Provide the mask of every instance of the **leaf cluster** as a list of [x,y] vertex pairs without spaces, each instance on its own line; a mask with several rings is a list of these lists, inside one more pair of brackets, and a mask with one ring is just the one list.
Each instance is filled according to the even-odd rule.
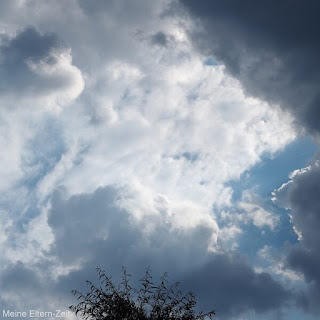
[[156,285],[152,279],[150,268],[147,268],[145,274],[139,281],[140,285],[139,289],[133,288],[130,284],[131,275],[127,273],[126,269],[122,267],[122,280],[119,282],[113,282],[111,277],[108,277],[103,269],[97,268],[100,282],[100,287],[95,286],[92,282],[88,281],[89,291],[84,294],[76,290],[71,290],[80,302],[76,305],[71,305],[69,308],[77,315],[90,320],[200,320],[211,319],[215,315],[215,311],[211,311],[207,313],[197,313],[194,311],[196,304],[195,296],[191,291],[184,295],[179,288],[179,281],[169,286],[167,272],[160,279],[160,283]]

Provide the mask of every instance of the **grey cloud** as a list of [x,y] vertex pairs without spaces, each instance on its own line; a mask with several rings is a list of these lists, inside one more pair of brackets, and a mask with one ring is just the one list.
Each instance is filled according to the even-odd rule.
[[306,2],[296,1],[263,1],[255,2],[247,0],[240,2],[236,0],[221,1],[201,0],[196,2],[188,0],[179,0],[192,16],[199,19],[205,31],[193,31],[192,36],[195,43],[202,52],[208,55],[213,54],[221,62],[226,65],[227,70],[241,81],[248,93],[266,100],[270,102],[279,104],[294,115],[297,123],[305,127],[309,132],[316,133],[320,131],[319,121],[320,117],[319,97],[320,63],[318,57],[320,53],[320,42],[317,34],[320,24],[317,13],[320,8],[319,2],[314,0]]
[[[294,294],[272,278],[268,273],[256,273],[241,256],[229,254],[211,254],[207,262],[197,267],[190,267],[180,269],[188,269],[181,272],[177,273],[172,264],[168,263],[164,252],[160,257],[164,261],[163,266],[159,268],[152,264],[151,267],[153,271],[154,281],[158,280],[161,272],[167,271],[169,275],[169,280],[173,282],[177,281],[181,281],[181,287],[184,292],[193,291],[197,297],[198,307],[200,310],[207,311],[214,309],[217,311],[217,319],[230,319],[253,312],[260,314],[275,314],[283,308],[291,303],[294,298]],[[75,288],[86,291],[84,280],[87,279],[97,282],[97,276],[94,270],[95,265],[90,263],[80,270],[74,271],[65,276],[61,276],[55,290],[59,293],[64,294]],[[135,265],[130,260],[127,266],[129,271],[135,277],[131,280],[137,285],[137,280],[142,276],[148,262],[150,264],[150,258],[146,257]],[[119,271],[121,267],[110,266],[107,270],[108,274],[112,275],[114,280],[120,279]],[[181,264],[182,253],[176,252],[177,257],[174,263],[177,265]],[[106,264],[107,259],[105,256],[105,261],[100,263]]]
[[318,231],[320,226],[320,202],[319,198],[320,190],[320,168],[317,161],[315,164],[305,169],[303,169],[298,173],[285,185],[275,191],[275,197],[280,205],[291,209],[292,222],[302,236],[301,243],[307,248],[311,250],[317,250],[320,242],[320,235]]
[[[131,273],[138,277],[143,274],[146,267],[151,265],[155,279],[166,270],[172,281],[181,280],[186,290],[195,290],[204,309],[216,308],[224,320],[250,311],[261,313],[281,309],[291,297],[291,293],[283,288],[281,284],[272,279],[270,275],[265,273],[256,273],[242,257],[232,254],[208,254],[207,248],[212,232],[209,228],[203,225],[187,230],[175,229],[164,212],[158,216],[147,216],[137,223],[131,217],[129,213],[116,206],[122,191],[108,185],[92,193],[73,196],[69,199],[65,199],[63,189],[57,191],[53,197],[48,222],[55,236],[55,243],[47,254],[48,262],[37,263],[37,270],[50,270],[53,261],[57,261],[66,267],[80,262],[81,267],[65,275],[59,276],[57,281],[46,279],[45,288],[49,291],[52,303],[55,295],[65,304],[71,302],[70,290],[75,289],[86,290],[85,280],[96,280],[95,266],[99,266],[103,268],[117,280],[121,266],[126,266]],[[6,278],[2,280],[10,290],[34,284],[34,290],[29,294],[36,297],[36,288],[42,293],[45,287],[34,274],[29,275],[27,283],[22,279],[15,281],[14,277],[17,272],[24,278],[31,271],[19,264],[8,269],[5,274]],[[153,225],[157,228],[146,235],[143,230]]]
[[309,285],[307,290],[301,291],[296,301],[297,305],[306,311],[313,314],[320,315],[320,310],[319,302],[320,296],[320,257],[319,250],[315,251],[306,249],[305,247],[301,248],[297,247],[294,247],[286,258],[286,267],[299,272],[303,274],[306,281]]
[[[35,93],[44,87],[41,77],[30,70],[27,64],[28,59],[36,63],[41,61],[43,59],[49,58],[48,55],[52,49],[59,47],[59,43],[56,36],[54,34],[40,35],[34,28],[30,27],[21,32],[14,39],[3,39],[0,49],[1,64],[0,65],[1,76],[0,81],[0,91],[7,93],[8,91],[17,94],[21,94],[21,91],[31,91]],[[52,61],[48,60],[48,62],[54,64],[53,58],[51,57]]]
[[94,0],[89,2],[84,0],[79,0],[78,2],[80,7],[83,11],[84,13],[89,14],[96,14],[106,11],[114,10],[116,6],[116,2],[114,1],[108,1]]
[[[142,22],[146,22],[152,20],[155,14],[158,15],[157,11],[161,8],[163,4],[160,1],[156,3],[146,0],[133,0],[129,2],[124,0],[112,0],[108,1],[98,0],[94,0],[89,2],[84,0],[78,0],[78,5],[86,15],[98,17],[102,15],[104,20],[107,13],[108,18],[112,21],[116,15],[117,21],[120,21],[127,26],[137,27]],[[134,30],[133,29],[134,33],[138,30]]]
[[[48,288],[46,281],[49,280],[45,277],[41,279],[39,271],[28,267],[20,262],[16,262],[18,263],[7,266],[6,269],[2,270],[0,278],[1,296],[0,300],[2,309],[1,312],[0,317],[2,317],[2,311],[7,309],[11,310],[26,311],[30,309],[45,309],[52,295],[50,291],[50,285]],[[41,299],[38,297],[46,297],[46,299]]]
[[127,213],[116,206],[117,193],[115,189],[111,187],[96,190],[93,194],[73,196],[71,199],[63,200],[63,192],[57,191],[54,195],[52,201],[52,208],[49,215],[48,222],[54,233],[55,237],[55,243],[51,253],[57,257],[66,264],[78,262],[82,260],[92,260],[97,256],[99,260],[101,251],[113,255],[112,259],[115,259],[118,250],[130,250],[131,245],[136,242],[141,237],[130,223]]
[[[290,111],[299,127],[303,127],[310,133],[318,135],[320,131],[320,65],[318,57],[320,53],[320,43],[317,31],[320,27],[317,13],[320,8],[319,2],[315,1],[302,2],[298,1],[265,1],[255,2],[246,0],[240,2],[235,0],[219,1],[200,0],[196,2],[188,0],[180,0],[191,16],[197,20],[204,29],[191,32],[191,37],[200,51],[207,55],[214,55],[216,59],[225,65],[228,72],[240,80],[247,93],[273,103],[278,104],[283,108]],[[287,267],[303,273],[306,281],[310,283],[309,292],[302,292],[297,302],[307,310],[318,312],[319,308],[317,301],[320,294],[320,253],[319,249],[320,207],[319,197],[320,189],[320,170],[318,165],[314,165],[308,170],[302,171],[292,179],[289,183],[278,190],[275,195],[280,205],[291,209],[292,223],[302,237],[299,245],[294,246],[286,261]]]
[[[46,253],[47,260],[40,261],[31,266],[27,266],[20,263],[8,267],[0,277],[1,286],[8,292],[18,292],[18,297],[23,298],[24,293],[28,291],[28,298],[24,305],[31,304],[59,308],[64,308],[73,301],[70,291],[74,289],[86,291],[85,280],[97,281],[95,266],[102,267],[117,280],[123,264],[135,277],[135,281],[142,275],[147,266],[151,266],[156,280],[166,270],[169,274],[171,281],[181,281],[185,290],[194,290],[198,296],[199,306],[205,309],[216,308],[224,320],[251,311],[261,313],[281,309],[291,297],[291,293],[265,273],[256,273],[241,256],[233,254],[215,254],[206,252],[213,231],[204,224],[188,230],[175,229],[164,212],[158,216],[147,216],[138,223],[134,221],[129,213],[116,206],[122,191],[111,186],[107,186],[89,194],[82,194],[65,198],[63,188],[54,194],[48,221],[54,235],[55,241],[50,251]],[[79,268],[59,277],[55,281],[49,275],[57,262],[59,266],[67,267],[77,264]],[[157,226],[150,233],[150,226]],[[144,233],[145,228],[149,228],[148,234]]]
[[287,260],[289,266],[303,273],[306,279],[306,281],[310,282],[314,281],[320,289],[320,256],[316,253],[311,251],[295,248],[291,252]]
[[185,286],[190,288],[198,294],[202,305],[207,306],[214,306],[217,311],[218,319],[224,319],[241,315],[253,310],[257,313],[275,312],[280,310],[284,305],[288,304],[293,296],[292,292],[285,289],[278,283],[267,273],[257,273],[253,271],[244,258],[237,254],[217,254],[209,262],[197,269],[192,271],[189,276],[184,279]]
[[37,32],[33,27],[29,27],[24,30],[11,40],[6,38],[2,45],[2,54],[5,58],[5,61],[13,64],[18,61],[21,62],[25,59],[29,57],[38,61],[42,59],[49,54],[51,49],[61,46],[57,37],[55,34],[50,34],[42,35]]
[[[121,191],[111,186],[97,189],[94,193],[74,196],[69,199],[64,199],[62,191],[57,191],[54,195],[52,201],[52,207],[49,214],[48,222],[55,236],[55,243],[50,253],[58,258],[66,265],[84,260],[86,262],[94,261],[94,265],[106,262],[106,256],[113,258],[108,261],[109,266],[119,267],[135,261],[145,261],[146,266],[150,264],[155,265],[160,268],[166,265],[162,260],[165,255],[168,264],[169,260],[173,263],[177,262],[177,255],[181,254],[181,258],[192,264],[192,259],[196,258],[201,262],[201,256],[206,250],[212,234],[212,230],[204,225],[196,227],[188,231],[175,229],[165,215],[151,216],[146,217],[139,222],[135,221],[127,211],[120,209],[117,205]],[[145,235],[144,230],[157,227],[149,236]]]
[[23,286],[26,291],[31,290],[39,285],[39,280],[35,274],[32,270],[28,269],[20,262],[15,264],[8,267],[1,275],[1,287],[3,291],[10,290],[21,290],[21,285],[23,282]]
[[60,65],[61,59],[69,59],[62,56],[69,54],[66,47],[58,38],[55,34],[51,33],[41,34],[33,27],[28,27],[20,32],[13,38],[3,35],[1,40],[0,49],[0,93],[4,96],[10,95],[16,99],[27,97],[43,97],[55,93],[59,93],[63,95],[72,97],[81,92],[83,85],[83,81],[79,70],[70,64],[71,60]]
[[320,312],[316,297],[320,297],[320,252],[319,248],[320,238],[319,232],[320,226],[320,202],[319,198],[320,190],[320,168],[317,161],[315,164],[306,169],[302,170],[297,174],[285,185],[275,191],[275,198],[278,204],[291,210],[290,214],[292,218],[292,222],[300,237],[300,245],[293,247],[287,258],[287,266],[292,269],[301,272],[304,276],[306,281],[310,283],[310,290],[308,295],[304,300],[303,306],[307,309]]
[[171,40],[164,32],[160,31],[151,36],[151,43],[157,45],[164,47],[167,47],[169,44]]

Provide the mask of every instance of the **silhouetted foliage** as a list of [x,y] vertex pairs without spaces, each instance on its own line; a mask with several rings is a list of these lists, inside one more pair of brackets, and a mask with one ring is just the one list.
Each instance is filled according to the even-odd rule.
[[143,278],[139,280],[141,285],[139,289],[133,288],[130,284],[131,275],[127,273],[125,268],[122,269],[122,281],[118,283],[113,283],[111,277],[108,277],[103,270],[97,268],[100,282],[100,286],[96,287],[92,282],[86,281],[90,288],[89,292],[85,294],[73,289],[72,292],[80,301],[77,305],[73,305],[68,308],[85,319],[100,320],[197,320],[213,319],[212,318],[216,311],[211,311],[207,313],[196,313],[194,309],[196,305],[195,297],[193,293],[189,292],[184,296],[179,288],[179,281],[169,286],[167,272],[160,279],[160,284],[156,285],[153,282],[149,267]]

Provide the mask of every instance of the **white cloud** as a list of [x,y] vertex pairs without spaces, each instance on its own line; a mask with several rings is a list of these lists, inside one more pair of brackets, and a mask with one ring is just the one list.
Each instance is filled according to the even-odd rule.
[[[290,126],[290,119],[279,111],[258,100],[245,96],[239,83],[225,74],[223,66],[208,66],[203,64],[203,60],[192,48],[183,34],[183,27],[169,17],[157,21],[157,25],[150,21],[134,22],[136,28],[143,30],[142,26],[151,25],[149,32],[143,31],[144,38],[134,36],[133,30],[121,24],[116,42],[111,50],[119,50],[130,36],[127,51],[116,59],[106,51],[104,44],[87,42],[87,46],[92,48],[92,58],[84,62],[77,37],[72,38],[69,33],[71,29],[66,30],[65,36],[80,66],[72,66],[70,51],[51,52],[56,62],[52,66],[42,59],[38,63],[28,61],[29,68],[43,77],[59,77],[62,72],[68,81],[48,99],[70,104],[69,108],[63,110],[57,117],[62,135],[54,138],[64,141],[65,149],[50,169],[44,173],[36,185],[36,194],[40,202],[46,200],[58,186],[65,185],[68,195],[93,192],[97,188],[111,183],[131,189],[135,198],[123,199],[123,205],[138,217],[152,212],[159,198],[167,199],[169,210],[174,213],[170,218],[182,226],[188,227],[200,219],[208,219],[209,223],[215,224],[211,211],[213,205],[222,206],[231,204],[232,189],[224,186],[227,181],[238,178],[240,174],[255,164],[263,153],[272,153],[284,147],[295,135]],[[150,45],[145,37],[158,29],[166,30],[175,40],[175,45],[165,49]],[[84,36],[87,41],[89,32],[95,33],[96,28],[100,28],[97,37],[101,37],[104,30],[108,34],[110,26],[101,24],[100,18],[88,20],[76,10],[72,19],[78,19],[86,30]],[[266,224],[273,228],[275,222],[272,216],[243,204],[249,213],[248,217],[258,226]],[[83,82],[79,68],[84,69],[83,76],[87,84],[80,98],[74,103],[70,103],[82,90]],[[27,143],[25,139],[19,150]],[[98,52],[101,58],[94,59]],[[61,26],[55,25],[57,32]],[[183,211],[189,216],[186,220]]]
[[[123,25],[118,22],[110,11],[90,12],[84,7],[79,8],[74,1],[68,5],[74,8],[70,19],[80,25],[87,48],[82,50],[78,33],[72,37],[74,23],[69,24],[62,36],[72,50],[77,66],[72,65],[70,50],[51,51],[39,60],[27,59],[26,63],[31,71],[50,83],[59,83],[59,79],[64,79],[61,85],[42,97],[53,103],[70,105],[68,109],[63,109],[57,119],[60,124],[61,136],[52,138],[60,139],[66,148],[49,170],[45,172],[36,184],[38,201],[44,201],[59,185],[64,185],[69,195],[92,192],[98,187],[113,184],[135,188],[136,199],[149,199],[152,204],[159,195],[167,200],[177,212],[185,206],[210,216],[213,203],[219,206],[230,205],[232,189],[224,186],[227,181],[238,178],[240,174],[255,164],[263,153],[272,153],[284,147],[295,135],[290,126],[290,119],[275,109],[270,109],[266,103],[245,96],[239,83],[225,74],[223,66],[208,66],[203,64],[203,60],[193,49],[184,33],[183,25],[169,17],[159,18],[159,14],[166,4],[146,6],[153,15],[152,19],[132,20]],[[52,9],[43,3],[37,12],[29,12],[37,28],[44,28],[43,36],[32,33],[38,41],[50,41],[51,37],[45,33],[50,25],[51,31],[62,35],[61,28],[67,23],[65,14],[59,3]],[[14,156],[12,171],[20,172],[15,181],[19,180],[30,169],[26,163],[21,164],[21,152],[33,136],[25,139],[25,132],[35,132],[26,127],[14,132],[21,141],[16,151],[12,150],[7,162]],[[165,48],[149,44],[148,37],[160,30],[165,30],[174,40],[176,45]],[[266,222],[262,221],[263,213],[251,217],[256,224],[274,224],[271,218]],[[105,35],[106,41],[111,35],[115,41],[106,52],[106,44],[100,41]],[[77,102],[71,103],[83,89],[82,73],[87,84]],[[59,24],[52,12],[59,11],[61,15]],[[49,18],[45,28],[40,12]],[[8,25],[12,26],[14,18],[8,15]],[[90,59],[83,53],[90,49],[92,53]],[[105,24],[104,14],[112,19]],[[35,100],[31,97],[25,107]],[[145,205],[145,212],[153,209]],[[24,7],[27,13],[31,8]],[[117,6],[111,10],[119,10]]]
[[[37,78],[42,85],[34,96],[24,82],[20,83],[22,93],[27,93],[21,99],[15,95],[17,108],[7,111],[14,102],[5,97],[1,101],[2,110],[1,118],[7,125],[1,128],[0,146],[8,152],[1,158],[0,187],[9,196],[22,190],[16,205],[9,208],[17,235],[11,239],[17,247],[9,243],[5,253],[8,263],[22,262],[29,268],[39,269],[41,264],[52,263],[49,273],[52,278],[69,274],[92,260],[92,255],[100,253],[99,240],[106,246],[111,233],[115,244],[121,232],[129,232],[127,242],[133,237],[136,248],[125,258],[128,242],[119,249],[119,260],[135,259],[134,252],[143,257],[143,249],[160,264],[163,256],[170,252],[169,261],[176,261],[176,253],[181,251],[181,261],[199,264],[204,261],[208,250],[215,251],[219,246],[219,237],[228,244],[243,231],[233,223],[219,230],[214,209],[232,205],[232,188],[225,185],[228,181],[235,179],[259,161],[262,154],[273,154],[295,138],[290,117],[261,101],[246,96],[238,82],[225,74],[224,66],[207,66],[188,41],[184,27],[185,21],[177,21],[169,16],[159,16],[167,2],[143,2],[148,13],[141,15],[135,2],[108,2],[109,8],[90,11],[85,2],[64,1],[52,3],[38,2],[37,11],[32,4],[21,3],[24,14],[6,16],[3,23],[5,33],[12,35],[32,22],[39,31],[38,40],[51,39],[46,32],[54,32],[67,43],[58,50],[51,50],[39,59],[25,58],[22,64],[27,70],[31,79]],[[276,219],[250,198],[241,202],[242,209],[246,211],[242,222],[252,221],[256,226],[276,227]],[[110,218],[104,216],[104,193],[99,207],[92,199],[106,184],[122,191],[111,211],[116,213]],[[112,220],[112,229],[103,228],[109,219],[116,219],[119,208],[125,209],[129,218],[123,223],[131,225],[123,228]],[[149,38],[160,30],[170,37],[170,43],[165,47],[152,44]],[[78,207],[81,217],[76,228],[77,216],[71,204],[86,206],[89,200],[91,206],[86,209],[98,220],[92,219],[83,207]],[[56,221],[48,220],[48,203],[54,204]],[[58,201],[53,192],[63,186],[64,199]],[[123,13],[122,7],[129,5],[136,14]],[[80,241],[84,248],[78,243],[82,231],[91,237]],[[18,230],[17,225],[23,226],[23,230]],[[198,261],[193,260],[196,253]]]
[[80,70],[72,64],[72,58],[70,49],[61,44],[57,36],[51,33],[46,33],[42,34],[33,27],[25,27],[24,29],[18,30],[14,35],[4,34],[0,45],[1,61],[0,68],[3,76],[0,80],[0,85],[1,97],[0,101],[2,108],[13,109],[19,108],[38,109],[46,108],[53,109],[60,109],[75,99],[83,91],[84,83]]
[[[97,102],[94,111],[102,109],[107,119],[95,126],[90,125],[90,116],[86,123],[85,116],[65,129],[74,153],[74,146],[86,144],[90,147],[77,165],[62,172],[63,182],[72,193],[88,192],[108,183],[130,184],[135,181],[151,188],[156,192],[167,193],[182,200],[186,198],[199,202],[208,207],[214,202],[218,202],[225,190],[224,183],[231,179],[237,179],[243,171],[248,169],[258,161],[261,154],[265,152],[275,152],[293,139],[294,134],[267,105],[255,100],[247,99],[236,82],[224,75],[223,68],[203,66],[199,57],[193,56],[179,62],[181,71],[194,75],[182,81],[173,78],[169,84],[165,75],[171,71],[171,66],[162,65],[164,71],[153,74],[152,69],[156,69],[153,63],[136,66],[121,65],[112,63],[105,68],[110,72],[101,75],[102,79],[94,82],[106,88],[103,92],[90,87],[91,104]],[[119,82],[112,75],[112,68],[117,68],[113,72],[125,74]],[[229,195],[225,194],[221,204],[226,204],[230,198],[230,189]]]
[[[71,50],[66,50],[52,51],[49,56],[46,57],[38,62],[35,62],[30,59],[26,60],[27,65],[31,71],[41,77],[43,81],[56,84],[56,88],[49,93],[45,89],[44,92],[39,92],[42,104],[49,108],[61,107],[67,105],[80,95],[84,87],[84,81],[80,70],[72,64]],[[34,101],[34,96],[31,100]],[[53,59],[54,63],[51,62]]]
[[242,197],[242,201],[236,205],[245,212],[238,216],[239,220],[245,222],[243,223],[248,223],[250,220],[255,226],[259,227],[268,226],[272,231],[279,223],[280,217],[271,212],[266,210],[262,205],[259,197],[248,191],[244,191]]

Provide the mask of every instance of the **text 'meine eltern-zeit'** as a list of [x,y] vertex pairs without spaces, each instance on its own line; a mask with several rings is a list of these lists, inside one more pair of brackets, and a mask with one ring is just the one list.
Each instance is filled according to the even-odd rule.
[[2,317],[5,318],[28,318],[26,317],[33,318],[54,318],[52,317],[59,318],[63,318],[68,317],[73,313],[69,310],[63,310],[47,311],[33,310],[33,309],[26,311],[10,310],[6,309],[8,310],[2,310]]

